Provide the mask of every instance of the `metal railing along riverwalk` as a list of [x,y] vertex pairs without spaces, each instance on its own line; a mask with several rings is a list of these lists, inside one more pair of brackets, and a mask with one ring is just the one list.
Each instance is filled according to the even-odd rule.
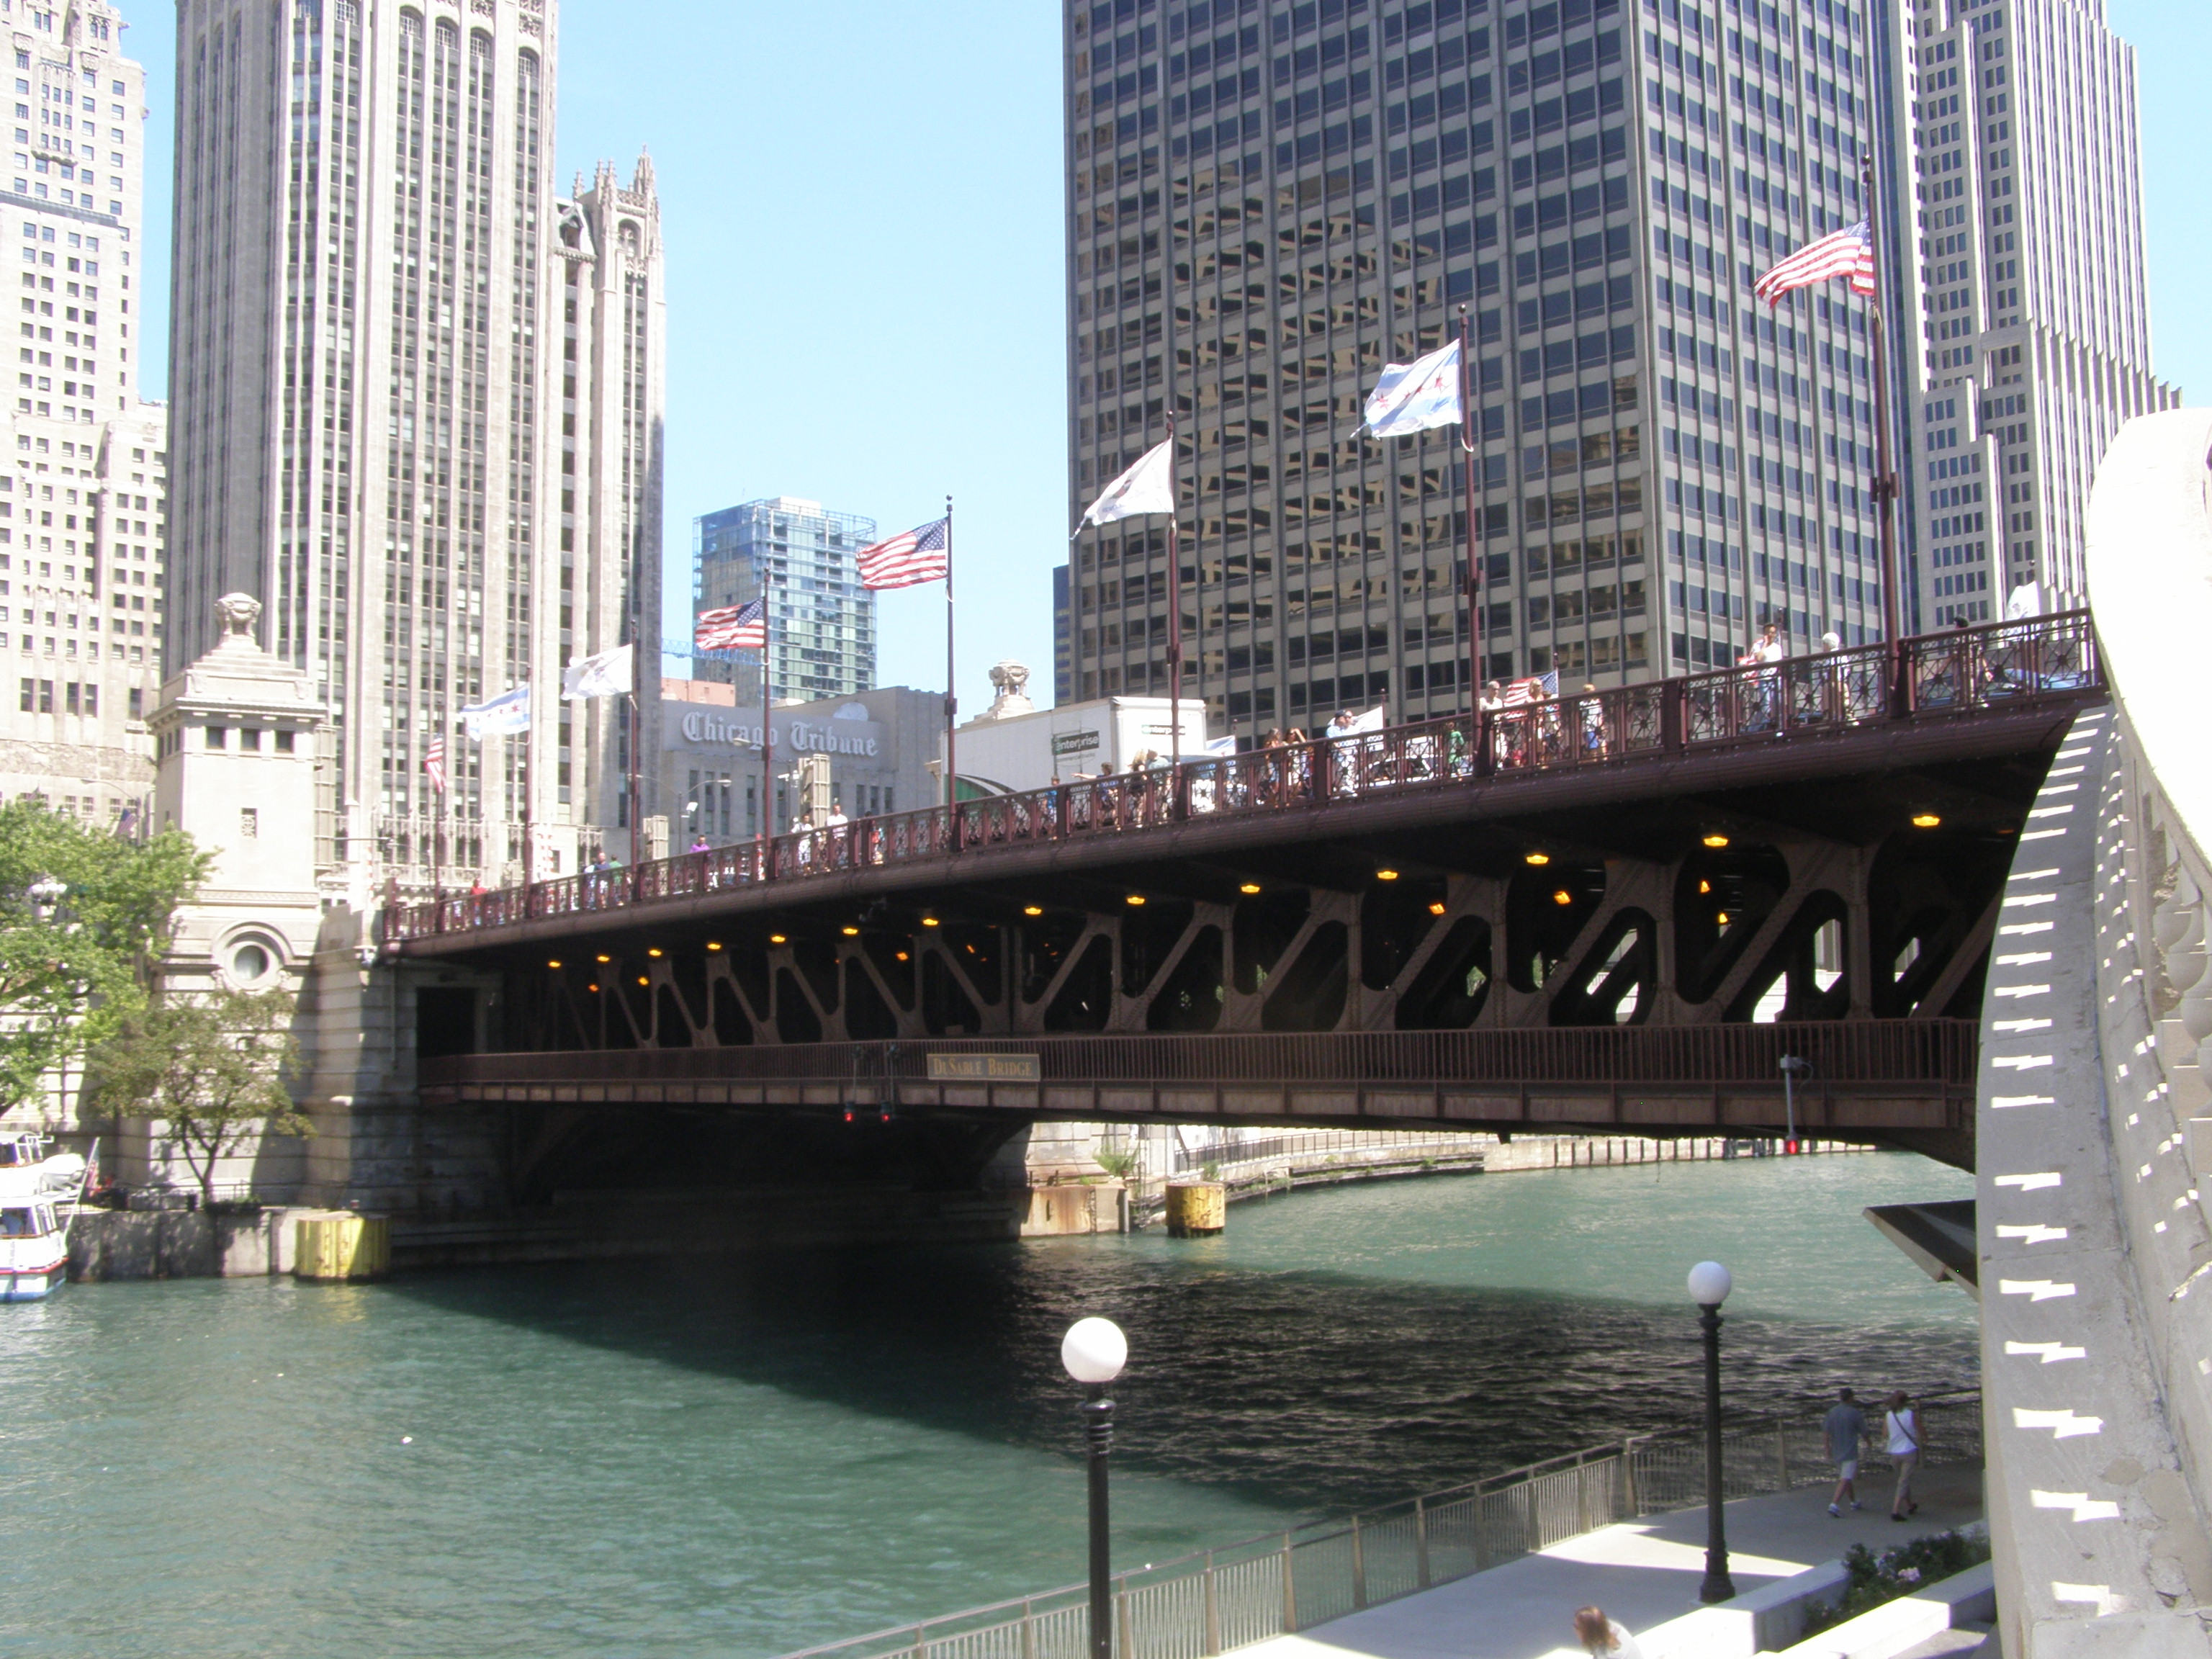
[[[1494,1567],[1621,1520],[1688,1506],[1705,1499],[1703,1428],[1687,1428],[1637,1437],[1545,1461],[1372,1511],[1313,1522],[1115,1576],[1113,1584],[1117,1659],[1200,1659],[1302,1629]],[[1087,1659],[1087,1586],[1079,1584],[798,1651],[784,1659]],[[1738,1423],[1723,1431],[1723,1493],[1729,1500],[1832,1483],[1818,1416],[1780,1416]],[[1927,1464],[1978,1463],[1982,1450],[1979,1391],[1959,1391],[1920,1399]],[[1862,1469],[1887,1461],[1875,1452],[1862,1460]]]
[[802,880],[1019,846],[1077,843],[1203,820],[1320,811],[1389,793],[1790,742],[1890,723],[1909,723],[2044,702],[2065,703],[2100,693],[2104,683],[2088,611],[2074,611],[1641,684],[1242,753],[810,829],[619,869],[586,871],[523,886],[392,906],[385,914],[386,944],[569,915],[691,899],[762,882]]

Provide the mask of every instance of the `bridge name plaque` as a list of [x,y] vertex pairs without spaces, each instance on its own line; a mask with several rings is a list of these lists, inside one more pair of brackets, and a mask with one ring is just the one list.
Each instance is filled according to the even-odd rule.
[[931,1081],[1036,1082],[1042,1080],[1039,1057],[1032,1054],[933,1053],[927,1055],[927,1076]]

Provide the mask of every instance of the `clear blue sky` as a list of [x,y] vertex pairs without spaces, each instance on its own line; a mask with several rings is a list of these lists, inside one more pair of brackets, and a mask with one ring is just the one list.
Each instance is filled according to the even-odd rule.
[[[558,148],[565,173],[652,149],[660,191],[668,276],[670,357],[665,511],[672,634],[684,634],[691,519],[702,512],[765,495],[794,494],[877,518],[888,532],[935,517],[947,492],[957,498],[962,704],[971,714],[988,700],[988,665],[1007,654],[1030,664],[1038,691],[1051,688],[1050,571],[1066,550],[1059,8],[1049,0],[980,0],[946,8],[857,0],[775,5],[673,0],[646,13],[611,0],[568,0],[562,9]],[[2212,268],[2212,219],[2203,205],[2203,157],[2212,154],[2212,107],[2202,76],[2212,57],[2212,7],[2203,0],[2110,0],[2112,24],[2139,50],[2155,347],[2159,371],[2201,401],[2212,394],[2212,312],[2202,273]],[[173,21],[169,6],[143,1],[125,48],[148,64],[149,106],[145,395],[163,396],[166,279]],[[882,683],[941,688],[945,666],[940,588],[884,595],[878,669]]]

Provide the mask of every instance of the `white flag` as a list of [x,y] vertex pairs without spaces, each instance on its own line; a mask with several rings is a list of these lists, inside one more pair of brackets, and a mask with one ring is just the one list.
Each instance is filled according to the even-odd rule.
[[566,700],[584,700],[631,693],[634,686],[634,646],[626,644],[571,662],[563,675],[562,696]]
[[1455,341],[1411,364],[1388,364],[1364,407],[1364,422],[1369,432],[1377,439],[1407,435],[1435,427],[1460,423],[1462,419],[1461,344]]
[[1084,514],[1082,523],[1102,526],[1115,520],[1139,516],[1175,514],[1172,438],[1148,451],[1110,484]]
[[466,736],[472,741],[481,742],[485,737],[514,735],[531,729],[531,686],[524,684],[481,704],[465,707],[459,711]]

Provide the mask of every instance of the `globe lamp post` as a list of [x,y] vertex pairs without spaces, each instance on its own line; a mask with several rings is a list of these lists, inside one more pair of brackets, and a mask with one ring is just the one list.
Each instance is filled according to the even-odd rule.
[[1733,1599],[1736,1592],[1729,1574],[1723,1498],[1723,1449],[1720,1413],[1720,1309],[1733,1285],[1731,1273],[1721,1262],[1705,1261],[1694,1266],[1688,1276],[1688,1291],[1699,1308],[1705,1362],[1708,1536],[1705,1571],[1699,1592],[1699,1601],[1708,1604]]
[[1061,1349],[1062,1364],[1072,1378],[1085,1386],[1089,1395],[1082,1408],[1087,1452],[1089,1513],[1089,1659],[1112,1659],[1113,1636],[1109,1525],[1108,1471],[1112,1439],[1113,1401],[1106,1390],[1126,1364],[1128,1345],[1122,1331],[1111,1321],[1094,1316],[1079,1320],[1066,1333]]

